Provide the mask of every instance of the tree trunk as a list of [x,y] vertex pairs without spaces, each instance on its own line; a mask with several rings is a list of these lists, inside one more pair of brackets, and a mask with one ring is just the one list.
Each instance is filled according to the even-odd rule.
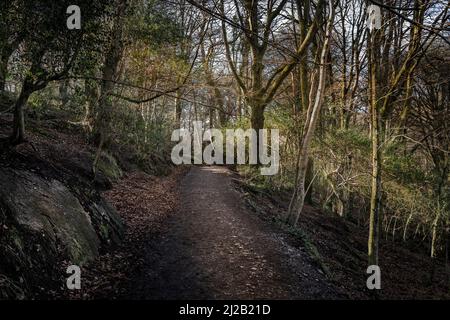
[[[330,41],[335,13],[334,3],[330,0],[329,5],[329,17],[327,23],[325,38],[320,56],[320,64],[317,90],[311,89],[311,96],[314,96],[314,101],[310,104],[307,118],[299,155],[299,165],[297,183],[298,183],[298,187],[291,200],[286,220],[289,224],[295,226],[298,222],[301,213],[303,209],[306,197],[306,186],[305,186],[308,168],[308,163],[310,146],[314,135],[322,107],[325,95],[327,71],[327,64]],[[316,87],[312,85],[311,88]]]
[[181,90],[178,90],[176,94],[175,103],[175,121],[177,128],[181,128],[182,110],[182,104],[181,97],[182,93]]
[[125,13],[127,5],[127,0],[117,0],[117,10],[112,31],[112,42],[105,58],[105,62],[103,70],[101,92],[98,104],[98,111],[94,127],[94,140],[101,150],[102,146],[108,143],[111,123],[112,107],[111,95],[113,92],[118,71],[118,67],[123,53],[123,30],[125,22]]
[[0,56],[0,92],[6,91],[5,90],[7,73],[8,69],[8,62],[9,56],[1,55]]
[[265,106],[257,102],[258,103],[252,103],[251,106],[251,124],[252,128],[258,131],[264,128],[264,124],[265,120],[264,113]]
[[313,203],[313,190],[314,170],[314,160],[311,156],[308,161],[306,175],[305,185],[307,189],[306,192],[305,200],[306,204],[312,205]]
[[375,31],[370,34],[369,41],[369,74],[370,78],[369,89],[371,116],[371,128],[372,150],[372,171],[371,194],[370,204],[369,225],[368,252],[368,260],[369,266],[378,265],[378,248],[380,232],[381,200],[382,189],[381,168],[381,137],[380,133],[381,125],[381,119],[378,99],[378,95],[379,49],[377,48],[380,31]]
[[439,228],[441,212],[440,208],[438,212],[436,215],[435,219],[433,223],[432,230],[431,250],[431,258],[434,259],[437,257],[437,244]]
[[[306,112],[309,107],[309,97],[310,87],[308,79],[309,70],[308,66],[307,59],[302,59],[299,64],[300,82],[300,96],[302,108],[301,112]],[[308,29],[310,26],[310,19],[309,15],[310,5],[310,0],[303,1],[303,13],[300,6],[298,8],[298,16],[302,18],[300,18],[300,41],[303,42],[307,35]],[[306,54],[304,58],[308,58],[308,54]]]
[[218,88],[216,88],[218,87],[214,88],[215,102],[216,106],[220,108],[221,109],[217,112],[219,113],[219,118],[220,126],[225,127],[228,121],[227,107],[223,98],[222,94]]
[[10,137],[10,142],[12,146],[18,145],[25,142],[25,118],[24,109],[27,102],[32,92],[25,84],[15,104],[14,110],[13,127],[13,131]]
[[69,88],[70,84],[69,80],[65,80],[60,82],[59,91],[61,102],[61,108],[65,108],[68,103],[70,99]]
[[434,280],[437,266],[437,248],[439,227],[441,215],[441,208],[439,208],[439,210],[437,214],[433,223],[432,229],[431,250],[431,261],[432,259],[430,275],[429,283],[431,286]]
[[256,138],[256,144],[258,152],[257,154],[258,164],[260,164],[260,157],[259,150],[261,150],[261,143],[259,134],[259,130],[265,129],[264,128],[265,117],[264,114],[265,106],[262,102],[262,98],[258,97],[259,98],[250,98],[248,104],[250,105],[251,109],[251,125],[252,129],[256,130],[257,133]]
[[84,88],[86,100],[85,107],[85,113],[83,121],[83,124],[87,129],[89,133],[92,133],[94,124],[96,117],[96,113],[98,110],[97,106],[99,99],[99,90],[97,82],[94,80],[87,79],[85,82],[85,86]]
[[378,265],[378,248],[380,229],[381,207],[382,182],[381,175],[381,170],[380,137],[379,126],[380,122],[378,109],[376,106],[373,111],[372,120],[372,184],[370,205],[369,228],[368,253],[369,265]]

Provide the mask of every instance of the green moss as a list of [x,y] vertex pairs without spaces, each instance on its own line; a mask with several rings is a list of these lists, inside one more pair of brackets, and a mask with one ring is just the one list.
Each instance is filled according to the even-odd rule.
[[107,225],[103,224],[101,224],[99,228],[101,238],[105,239],[109,239],[110,230],[109,229]]
[[13,229],[10,234],[10,236],[12,240],[13,244],[14,244],[16,249],[20,250],[20,252],[22,252],[24,248],[23,242],[19,234]]
[[68,247],[69,253],[70,258],[72,259],[72,263],[79,264],[77,265],[81,265],[84,263],[88,260],[89,260],[90,254],[89,252],[85,252],[82,245],[75,239],[73,239],[73,243]]
[[123,173],[118,164],[115,158],[109,154],[105,153],[103,153],[101,159],[99,160],[98,167],[99,171],[101,171],[105,176],[113,181],[118,181],[123,175]]

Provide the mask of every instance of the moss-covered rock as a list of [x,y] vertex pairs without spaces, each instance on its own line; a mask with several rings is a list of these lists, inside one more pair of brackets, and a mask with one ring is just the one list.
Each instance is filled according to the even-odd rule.
[[[62,261],[81,266],[97,257],[103,248],[120,242],[123,227],[114,209],[94,190],[88,190],[74,185],[68,186],[58,180],[42,176],[31,171],[9,168],[0,168],[0,274],[5,274],[11,281],[0,281],[0,296],[12,291],[5,287],[15,288],[10,283],[20,283],[20,289],[35,291],[33,287],[40,286],[39,279],[64,274],[65,270],[59,270]],[[41,278],[35,276],[35,271],[43,274]]]
[[105,176],[113,182],[117,182],[123,175],[123,173],[114,157],[107,153],[103,152],[102,155],[99,160],[98,165],[98,170]]

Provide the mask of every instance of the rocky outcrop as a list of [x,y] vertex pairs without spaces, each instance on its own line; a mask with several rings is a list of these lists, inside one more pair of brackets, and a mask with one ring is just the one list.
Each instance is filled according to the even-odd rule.
[[[0,298],[16,298],[29,292],[36,292],[36,288],[45,288],[51,282],[57,283],[65,272],[61,266],[71,264],[82,265],[94,259],[103,250],[120,242],[123,227],[115,211],[98,193],[82,181],[76,181],[73,176],[69,183],[48,174],[42,174],[32,169],[23,169],[11,166],[0,168]],[[41,276],[36,276],[37,271]]]

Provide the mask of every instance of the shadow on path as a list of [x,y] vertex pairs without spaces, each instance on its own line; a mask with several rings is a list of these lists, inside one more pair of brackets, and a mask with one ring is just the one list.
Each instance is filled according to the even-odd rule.
[[179,210],[166,221],[162,231],[149,240],[145,255],[145,271],[135,283],[130,299],[161,299],[165,300],[184,299],[332,299],[338,297],[334,289],[330,286],[325,278],[312,264],[306,252],[288,245],[281,233],[245,208],[238,192],[233,188],[231,178],[233,173],[223,167],[193,167],[182,181]]

